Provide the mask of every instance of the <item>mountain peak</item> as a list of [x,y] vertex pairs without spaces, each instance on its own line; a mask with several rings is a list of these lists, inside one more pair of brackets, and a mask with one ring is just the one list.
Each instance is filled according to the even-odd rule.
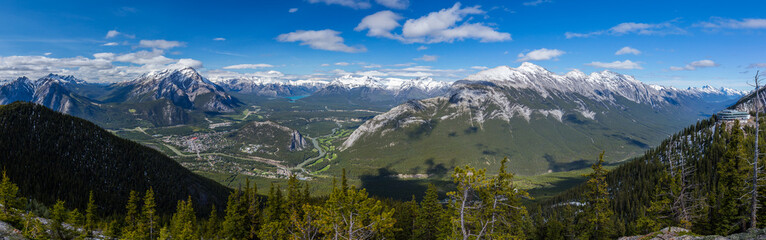
[[516,70],[530,72],[549,72],[548,70],[538,65],[534,64],[530,62],[523,62],[520,66],[516,68]]

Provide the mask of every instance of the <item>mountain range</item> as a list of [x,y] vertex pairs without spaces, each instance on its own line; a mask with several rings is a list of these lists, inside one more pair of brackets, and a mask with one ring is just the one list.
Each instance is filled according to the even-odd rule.
[[535,174],[583,168],[589,165],[589,160],[600,151],[607,150],[606,159],[611,162],[623,160],[640,154],[675,131],[736,102],[743,92],[729,89],[700,88],[680,89],[645,84],[630,76],[608,71],[586,74],[576,70],[563,75],[558,75],[531,63],[524,63],[516,68],[503,66],[479,72],[453,84],[445,96],[407,102],[369,120],[355,130],[343,143],[341,157],[347,160],[347,166],[373,171],[378,168],[386,168],[390,171],[412,174],[428,173],[435,165],[448,168],[468,164],[491,168],[498,167],[501,159],[507,155],[515,172],[525,174]]

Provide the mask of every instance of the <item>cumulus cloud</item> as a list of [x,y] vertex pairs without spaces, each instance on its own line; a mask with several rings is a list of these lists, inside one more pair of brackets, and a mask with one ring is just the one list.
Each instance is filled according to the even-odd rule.
[[391,31],[401,26],[398,22],[399,20],[403,19],[403,17],[389,10],[384,10],[365,17],[361,21],[354,30],[357,31],[361,31],[368,30],[367,36],[383,37],[388,38],[397,38]]
[[217,41],[225,41],[226,39],[222,37],[217,37],[219,38],[215,38],[212,40]]
[[672,66],[671,65],[670,70],[675,71],[681,71],[685,70],[687,71],[691,71],[695,70],[699,68],[703,68],[716,67],[720,65],[711,60],[705,59],[706,60],[701,60],[692,62],[682,67]]
[[351,63],[345,62],[338,62],[334,63],[334,65],[339,66],[347,66],[351,65]]
[[484,66],[472,66],[471,69],[480,70],[485,70],[489,68],[485,66]]
[[367,9],[371,7],[371,5],[369,1],[363,0],[309,0],[310,3],[324,3],[328,5],[339,5],[352,8],[355,9]]
[[552,60],[557,60],[559,56],[565,54],[565,52],[557,49],[552,49],[543,48],[531,51],[525,54],[520,52],[517,57],[518,57],[517,62],[530,61]]
[[379,4],[385,6],[389,8],[396,9],[406,9],[409,5],[409,0],[374,0]]
[[117,46],[120,44],[116,42],[110,42],[102,44],[102,46]]
[[686,31],[676,26],[673,21],[666,22],[655,24],[629,22],[621,23],[609,29],[585,33],[580,33],[566,32],[565,35],[567,39],[576,38],[584,38],[602,35],[610,35],[617,36],[629,34],[650,35],[664,35],[685,34]]
[[46,56],[52,55],[52,53],[51,52],[47,52],[43,54]]
[[629,60],[624,60],[626,61],[603,62],[599,62],[595,61],[587,64],[586,65],[595,67],[599,68],[614,69],[620,69],[624,70],[637,69],[643,69],[638,62],[633,62]]
[[144,51],[146,50],[119,55],[114,58],[115,61],[132,63],[136,64],[147,65],[163,65],[170,64],[177,61],[164,56],[164,51],[157,49],[155,49],[151,51]]
[[429,43],[452,42],[467,39],[476,39],[482,42],[495,42],[511,40],[511,35],[508,33],[499,32],[483,23],[469,23],[465,20],[468,15],[484,14],[485,12],[477,6],[462,8],[460,3],[456,3],[453,7],[430,13],[417,19],[409,19],[401,26],[402,30],[401,34],[391,32],[400,26],[399,21],[403,17],[390,11],[382,11],[365,17],[355,30],[360,31],[368,30],[368,36],[383,37],[398,40],[405,43]]
[[182,68],[187,67],[198,68],[202,68],[203,66],[202,62],[198,60],[187,58],[182,58],[184,59],[180,59],[175,63],[168,66],[170,68]]
[[723,28],[736,29],[766,29],[766,19],[760,18],[745,18],[741,20],[730,19],[717,17],[711,17],[710,21],[701,22],[695,25],[700,27],[712,29],[719,29]]
[[418,58],[414,58],[413,60],[420,61],[424,61],[428,62],[435,61],[438,59],[438,56],[432,55],[423,55],[423,56]]
[[324,63],[326,64],[324,64],[319,65],[323,67],[332,66],[330,64]]
[[639,55],[641,52],[638,50],[634,48],[632,48],[628,46],[624,47],[615,52],[615,55],[619,55],[630,54]]
[[363,52],[367,49],[363,46],[352,47],[345,44],[343,38],[339,36],[340,32],[329,29],[324,30],[299,30],[294,32],[282,34],[277,37],[277,40],[281,42],[300,42],[300,45],[306,45],[314,49],[345,52],[352,53]]
[[139,47],[145,48],[166,49],[170,49],[172,48],[185,46],[185,42],[173,41],[169,41],[161,39],[157,39],[159,40],[141,40],[139,43]]
[[290,13],[294,13],[298,11],[298,8],[291,8],[287,11]]
[[223,69],[251,69],[266,68],[270,68],[274,67],[273,65],[269,64],[239,64],[235,65],[232,65],[223,67]]

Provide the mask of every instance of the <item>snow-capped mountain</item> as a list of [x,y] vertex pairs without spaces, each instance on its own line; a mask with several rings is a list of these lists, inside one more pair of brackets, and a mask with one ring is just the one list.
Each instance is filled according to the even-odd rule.
[[1,87],[0,88],[0,104],[8,104],[17,101],[21,101],[32,102],[43,105],[57,111],[68,114],[80,114],[86,111],[93,111],[96,105],[86,98],[77,95],[71,92],[69,88],[76,85],[85,84],[85,81],[78,79],[73,76],[65,76],[50,74],[35,81],[32,81],[26,77],[21,77]]
[[145,102],[165,99],[169,100],[176,106],[186,109],[199,109],[204,111],[217,112],[233,112],[238,103],[236,99],[227,94],[224,89],[203,77],[193,68],[188,67],[180,69],[169,69],[147,73],[131,81],[119,83],[112,86],[116,93],[107,100],[112,101]]
[[308,95],[319,90],[329,84],[325,81],[307,80],[284,81],[271,78],[233,78],[229,79],[217,79],[213,81],[223,87],[226,91],[235,92],[246,94],[254,94],[259,96],[274,97],[286,97]]
[[[407,102],[369,120],[354,131],[341,147],[349,158],[387,164],[393,161],[419,162],[429,159],[453,166],[481,161],[491,162],[506,156],[511,157],[511,163],[523,173],[540,173],[550,170],[565,169],[583,159],[590,159],[604,149],[608,160],[619,160],[642,153],[647,148],[665,138],[667,134],[715,112],[734,101],[738,92],[706,88],[681,90],[642,83],[633,77],[610,71],[605,71],[588,74],[575,70],[560,76],[532,63],[524,63],[516,68],[503,66],[479,72],[453,84],[445,96]],[[708,96],[733,94],[730,101],[707,101]],[[411,171],[407,169],[394,169],[402,171]]]

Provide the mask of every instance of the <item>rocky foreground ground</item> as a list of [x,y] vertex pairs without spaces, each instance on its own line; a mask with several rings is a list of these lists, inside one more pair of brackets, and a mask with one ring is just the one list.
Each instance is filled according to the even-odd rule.
[[656,232],[645,235],[622,237],[618,240],[704,240],[741,240],[762,239],[766,240],[766,229],[752,229],[747,232],[735,234],[727,236],[699,236],[684,228],[672,227],[668,227]]

